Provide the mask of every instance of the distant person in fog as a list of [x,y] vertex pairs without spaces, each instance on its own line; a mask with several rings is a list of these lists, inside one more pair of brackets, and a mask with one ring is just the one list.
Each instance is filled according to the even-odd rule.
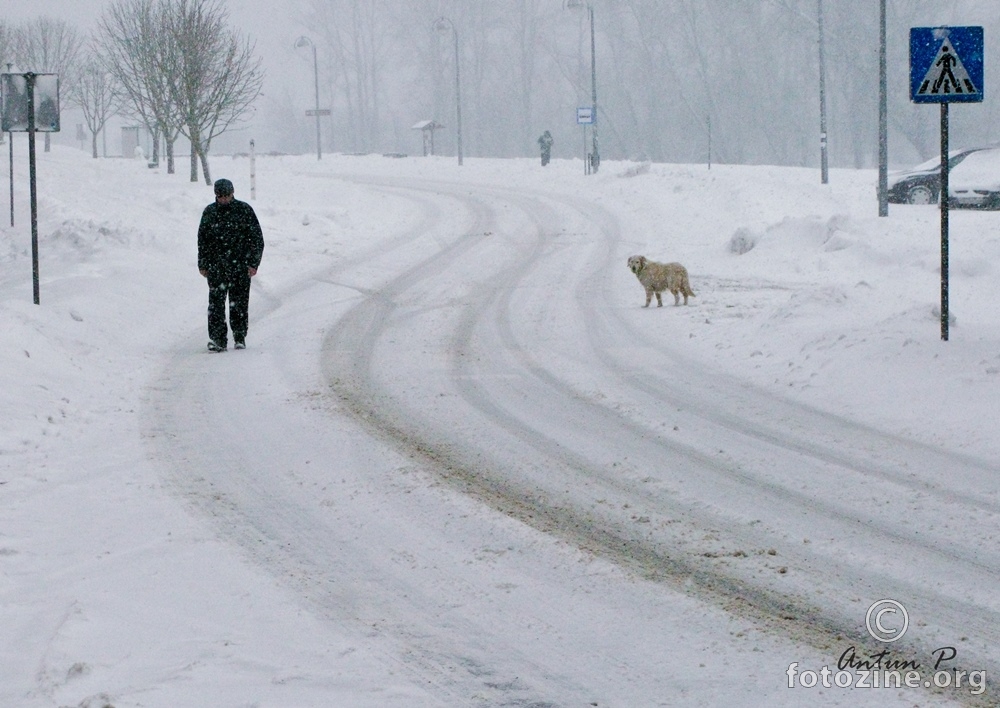
[[550,132],[547,130],[538,138],[538,142],[541,152],[541,164],[543,167],[549,164],[553,139]]

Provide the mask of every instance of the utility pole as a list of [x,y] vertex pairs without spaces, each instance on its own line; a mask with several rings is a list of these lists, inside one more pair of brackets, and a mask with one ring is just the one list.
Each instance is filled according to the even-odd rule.
[[819,61],[820,121],[821,170],[821,184],[829,184],[828,169],[827,129],[826,108],[824,36],[823,21],[823,0],[818,0]]
[[887,85],[886,0],[880,0],[880,41],[879,64],[879,170],[878,183],[879,217],[888,217],[888,165],[887,104]]

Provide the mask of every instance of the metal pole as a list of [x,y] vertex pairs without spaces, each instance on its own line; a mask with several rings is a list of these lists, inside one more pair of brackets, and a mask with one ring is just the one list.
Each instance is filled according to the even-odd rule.
[[293,45],[297,48],[303,47],[308,44],[312,49],[314,66],[314,83],[316,134],[316,143],[317,159],[320,160],[322,156],[321,145],[321,122],[319,98],[318,67],[317,51],[315,43],[306,36],[300,36]]
[[596,71],[596,46],[595,35],[594,14],[593,5],[588,3],[591,37],[592,100],[593,112],[592,139],[592,151],[591,160],[593,164],[592,171],[596,173],[599,167],[600,160],[598,144],[598,111],[597,94]]
[[319,98],[318,69],[317,51],[315,44],[311,42],[314,60],[314,85],[315,89],[316,129],[317,151],[317,159],[320,160],[322,156],[321,147],[321,122]]
[[12,228],[14,225],[14,191],[13,150],[13,144],[12,131],[8,135],[10,161],[9,163],[10,185],[10,224]]
[[829,180],[828,171],[827,137],[826,114],[825,77],[824,37],[823,24],[823,0],[818,0],[819,57],[819,81],[820,103],[820,135],[821,157],[821,184],[827,184]]
[[456,70],[456,102],[457,124],[457,146],[458,164],[460,167],[463,163],[462,134],[461,95],[460,68],[459,49],[458,34],[453,22],[452,27],[454,38],[455,64]]
[[255,158],[255,143],[253,139],[250,140],[250,170],[251,192],[251,199],[256,199]]
[[708,168],[710,171],[711,167],[712,143],[712,134],[711,119],[710,114],[707,118],[708,136]]
[[941,215],[941,319],[941,339],[947,342],[949,333],[948,288],[949,257],[948,248],[949,213],[949,105],[946,101],[941,106],[941,189],[939,198]]
[[879,179],[878,185],[879,213],[880,217],[888,216],[888,167],[887,102],[887,58],[886,27],[887,23],[886,12],[886,0],[880,0],[880,39],[879,72],[880,93],[879,98]]
[[[13,145],[13,133],[11,130],[8,135],[10,162],[9,161],[10,187],[10,223],[11,227],[14,227],[14,196]],[[7,68],[9,74],[12,70],[12,63],[7,63]]]
[[35,139],[34,90],[35,73],[25,73],[28,108],[29,172],[31,229],[33,271],[33,290],[34,304],[40,304],[38,254],[37,213]]

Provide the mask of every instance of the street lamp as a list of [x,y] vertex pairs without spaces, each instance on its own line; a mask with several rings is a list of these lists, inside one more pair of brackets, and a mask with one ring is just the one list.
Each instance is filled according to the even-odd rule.
[[457,129],[457,157],[459,166],[463,165],[462,134],[461,93],[460,70],[459,47],[457,30],[451,20],[445,17],[440,17],[433,23],[432,28],[439,32],[447,31],[450,27],[454,40],[455,68],[456,119]]
[[[14,197],[14,177],[13,173],[14,165],[14,152],[12,132],[8,132],[9,152],[10,200],[10,224],[13,228],[15,224]],[[7,65],[7,74],[21,73],[13,64],[8,62]]]
[[316,133],[317,159],[320,160],[322,156],[321,151],[321,126],[320,128],[321,115],[319,101],[318,68],[316,45],[307,36],[300,36],[296,41],[294,47],[299,48],[307,46],[311,46],[313,55],[314,65],[315,106]]
[[825,63],[823,17],[823,0],[817,0],[817,18],[819,38],[819,81],[820,103],[820,133],[821,155],[821,184],[828,184],[828,158],[827,135],[826,99],[825,86]]
[[[820,119],[821,183],[828,184],[828,151],[827,128],[826,83],[825,46],[823,12],[823,0],[817,0],[817,11],[815,23],[818,30],[818,42]],[[789,8],[811,25],[814,20],[803,12]]]
[[886,53],[887,49],[886,40],[886,0],[880,0],[880,34],[879,73],[880,77],[879,104],[879,174],[878,183],[879,217],[888,217],[888,182],[887,163],[888,159],[887,114],[887,82]]
[[590,156],[592,171],[596,173],[599,167],[600,159],[598,145],[598,113],[596,71],[596,48],[595,35],[594,12],[592,3],[586,0],[566,0],[565,5],[567,9],[587,8],[589,15],[591,47],[592,111],[593,118],[592,133],[592,152]]

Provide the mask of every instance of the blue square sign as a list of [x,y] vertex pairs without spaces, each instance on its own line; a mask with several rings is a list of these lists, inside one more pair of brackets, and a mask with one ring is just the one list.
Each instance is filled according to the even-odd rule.
[[965,26],[961,27],[910,28],[910,96],[914,103],[982,102],[984,97],[984,35],[982,26]]

